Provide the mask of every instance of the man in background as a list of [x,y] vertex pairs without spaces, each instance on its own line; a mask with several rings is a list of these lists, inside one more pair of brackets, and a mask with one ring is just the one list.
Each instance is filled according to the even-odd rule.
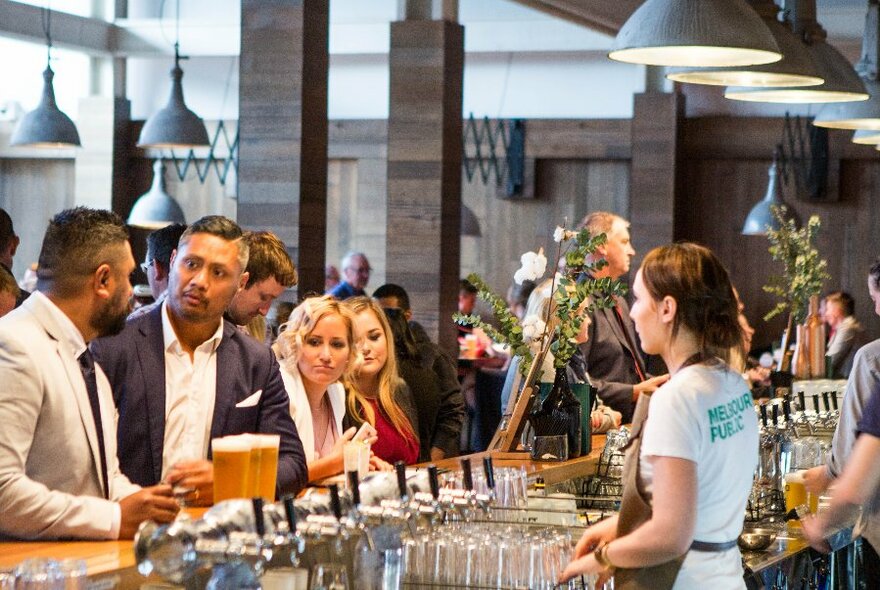
[[[592,314],[586,342],[579,345],[593,386],[597,388],[598,396],[604,403],[622,414],[624,424],[631,421],[635,402],[641,393],[651,393],[668,379],[668,375],[649,377],[626,301],[622,298],[615,298],[615,307],[595,310]],[[607,264],[593,273],[593,279],[605,278],[618,279],[629,273],[631,260],[636,254],[631,244],[628,222],[619,216],[609,212],[595,212],[586,216],[581,225],[589,230],[591,237],[604,233],[607,241],[598,247],[592,261],[605,260]]]
[[342,300],[357,296],[367,295],[364,290],[369,281],[371,270],[370,264],[363,252],[349,252],[343,257],[341,265],[344,280],[329,291],[327,293],[337,299]]
[[154,303],[139,307],[131,313],[129,320],[147,313],[164,301],[168,284],[171,257],[178,244],[179,239],[188,226],[184,224],[171,224],[152,232],[147,237],[147,251],[144,262],[140,266],[145,274],[153,297]]
[[[11,218],[5,210],[0,207],[0,273],[9,276],[15,284],[15,279],[12,271],[13,259],[20,242],[20,238],[16,235]],[[16,283],[17,295],[16,293],[14,307],[18,307],[30,293],[19,288]]]
[[144,486],[164,481],[189,491],[186,501],[198,505],[211,505],[213,497],[212,439],[239,433],[279,434],[278,485],[282,493],[296,493],[307,484],[307,471],[303,450],[289,411],[289,401],[276,359],[269,348],[246,335],[222,318],[234,295],[247,283],[248,246],[240,226],[223,216],[206,216],[192,224],[182,235],[171,262],[167,297],[162,305],[129,323],[118,336],[98,340],[92,347],[110,381],[118,411],[120,465],[125,475]]
[[19,287],[11,273],[0,272],[0,317],[4,316],[15,308],[17,304],[18,297],[21,291]]
[[[227,310],[227,318],[235,324],[241,326],[246,326],[259,316],[265,318],[272,304],[286,289],[297,284],[297,272],[283,242],[274,234],[268,231],[258,231],[244,234],[249,250],[249,255],[247,267],[248,280],[244,288],[235,294]],[[265,333],[258,340],[265,341]]]
[[28,539],[103,539],[132,538],[142,520],[172,521],[178,509],[168,486],[139,489],[120,473],[116,450],[115,412],[109,384],[101,368],[95,365],[86,344],[94,338],[118,333],[125,324],[131,288],[129,277],[135,266],[125,226],[117,214],[83,207],[58,213],[49,224],[40,250],[38,288],[18,309],[0,320],[0,473],[0,536]]
[[824,300],[824,319],[829,327],[829,338],[825,356],[830,357],[831,368],[834,378],[847,378],[852,368],[855,354],[862,343],[863,330],[859,323],[854,316],[854,298],[849,294],[842,291],[836,291],[827,295]]

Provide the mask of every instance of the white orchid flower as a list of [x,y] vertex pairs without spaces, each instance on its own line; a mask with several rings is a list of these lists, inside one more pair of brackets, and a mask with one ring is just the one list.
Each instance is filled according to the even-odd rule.
[[521,267],[514,275],[514,279],[516,283],[521,285],[526,280],[535,280],[542,276],[546,270],[547,260],[543,253],[543,249],[539,249],[538,253],[529,251],[525,253],[521,256]]
[[530,341],[542,335],[546,326],[545,322],[537,315],[531,315],[524,318],[522,322],[523,338],[526,341]]
[[553,236],[554,242],[558,243],[564,240],[569,240],[575,237],[576,233],[572,231],[566,229],[561,226],[557,226],[554,231]]

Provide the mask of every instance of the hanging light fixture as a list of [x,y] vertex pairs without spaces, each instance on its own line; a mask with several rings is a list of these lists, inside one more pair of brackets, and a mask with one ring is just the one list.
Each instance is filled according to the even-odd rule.
[[867,100],[869,96],[862,81],[846,58],[825,41],[827,33],[816,20],[816,0],[786,0],[783,4],[783,12],[795,35],[803,40],[819,76],[825,80],[822,85],[781,88],[752,88],[737,86],[728,87],[725,92],[725,98],[742,101],[796,104],[847,102]]
[[[779,207],[784,205],[782,198],[782,189],[778,171],[778,166],[781,150],[779,145],[774,153],[773,161],[768,171],[768,187],[764,198],[751,209],[746,219],[741,234],[746,235],[766,235],[767,229],[779,230],[779,223],[772,211],[773,207]],[[795,219],[797,218],[790,211],[790,216]]]
[[781,60],[780,49],[762,20],[744,0],[647,0],[626,21],[613,42],[609,58],[622,62],[662,66],[701,67],[738,66],[770,63]]
[[40,102],[36,109],[25,114],[17,126],[10,140],[10,146],[23,146],[45,148],[57,148],[81,146],[79,135],[75,125],[71,119],[59,109],[56,103],[53,83],[54,73],[50,66],[51,60],[51,11],[48,5],[43,10],[43,27],[47,44],[47,66],[43,73],[44,85]]
[[820,85],[825,81],[819,76],[803,42],[784,24],[777,21],[778,7],[773,0],[749,0],[754,11],[761,17],[773,36],[783,55],[782,60],[768,64],[738,67],[708,68],[669,68],[666,78],[677,82],[724,86],[767,87],[792,87]]
[[180,1],[178,0],[176,18],[176,40],[174,46],[174,67],[171,71],[172,86],[167,104],[148,119],[143,126],[137,144],[140,148],[173,149],[188,149],[210,145],[208,134],[203,120],[185,105],[182,84],[183,71],[180,66],[181,57],[179,53],[179,16]]
[[880,83],[878,83],[878,57],[880,53],[878,34],[880,34],[880,7],[877,0],[869,0],[863,42],[862,57],[856,67],[870,95],[867,101],[825,106],[814,119],[814,125],[827,128],[856,130],[861,129],[880,130]]
[[158,229],[173,223],[186,223],[184,214],[182,209],[175,199],[167,193],[165,181],[165,166],[163,158],[154,161],[154,176],[152,185],[149,191],[137,199],[131,211],[127,220],[128,225],[149,229]]
[[855,131],[852,140],[853,143],[861,145],[880,145],[880,131],[867,129],[860,129]]
[[460,230],[461,236],[482,237],[481,228],[478,220],[473,210],[466,205],[462,204]]

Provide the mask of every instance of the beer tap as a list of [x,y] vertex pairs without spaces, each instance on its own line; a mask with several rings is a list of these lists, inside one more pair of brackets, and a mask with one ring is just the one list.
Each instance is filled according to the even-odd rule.
[[[364,537],[370,550],[375,550],[375,545],[369,528],[367,524],[368,510],[361,506],[361,500],[359,486],[359,475],[357,470],[347,472],[347,476],[352,499],[352,508],[349,515],[353,528],[359,531]],[[378,515],[381,517],[381,508]]]
[[284,535],[280,533],[276,536],[276,545],[289,548],[289,557],[291,565],[295,567],[299,565],[300,560],[299,556],[302,555],[305,549],[305,540],[298,530],[294,502],[294,497],[291,493],[282,497],[282,503],[286,517],[287,531]]

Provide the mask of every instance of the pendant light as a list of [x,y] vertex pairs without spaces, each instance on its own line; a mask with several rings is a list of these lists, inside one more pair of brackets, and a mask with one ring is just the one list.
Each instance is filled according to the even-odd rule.
[[613,42],[609,58],[622,62],[662,66],[701,67],[738,66],[771,63],[781,60],[780,49],[764,22],[749,6],[745,0],[647,0],[626,21]]
[[127,220],[128,225],[148,229],[158,229],[174,223],[186,223],[184,214],[182,209],[175,199],[167,193],[165,181],[165,164],[163,159],[159,158],[154,163],[154,174],[152,186],[149,191],[137,199],[131,211]]
[[733,86],[727,88],[724,95],[728,99],[752,102],[761,102],[795,104],[847,102],[868,100],[869,96],[862,81],[846,58],[825,41],[827,33],[816,19],[816,0],[786,0],[783,4],[783,12],[795,35],[803,40],[819,76],[826,81],[819,86],[779,88],[752,88]]
[[182,84],[183,71],[180,66],[181,57],[179,53],[179,19],[180,0],[177,0],[176,39],[174,46],[174,67],[171,71],[172,86],[168,101],[165,107],[158,111],[146,121],[141,131],[137,144],[140,148],[171,149],[188,149],[210,145],[208,134],[203,120],[185,105]]
[[880,130],[880,83],[878,83],[878,48],[880,29],[880,7],[877,0],[869,0],[863,42],[862,58],[856,66],[870,95],[868,100],[860,102],[825,106],[815,117],[813,124],[820,127],[852,130],[861,129]]
[[880,145],[880,131],[865,129],[855,130],[852,140],[853,143],[861,145]]
[[462,236],[481,237],[481,228],[478,220],[473,210],[466,205],[462,204],[460,230]]
[[773,36],[783,55],[782,60],[770,64],[736,67],[710,68],[669,68],[666,78],[677,82],[723,86],[768,87],[795,87],[820,85],[825,81],[819,76],[805,45],[786,25],[777,21],[778,7],[773,0],[750,0],[751,7],[761,17]]
[[17,126],[10,140],[10,146],[23,146],[43,148],[60,148],[81,146],[79,135],[75,125],[71,119],[57,107],[55,98],[53,81],[54,73],[50,66],[51,60],[51,11],[47,5],[43,12],[43,27],[46,38],[47,48],[47,66],[43,73],[44,85],[40,102],[36,109],[25,114]]
[[[773,230],[779,230],[779,222],[773,214],[773,207],[783,206],[781,182],[778,173],[778,164],[780,157],[781,150],[778,146],[774,153],[773,161],[768,171],[768,187],[763,199],[752,208],[747,216],[741,234],[746,235],[766,235],[768,227]],[[790,213],[791,218],[795,216]]]

